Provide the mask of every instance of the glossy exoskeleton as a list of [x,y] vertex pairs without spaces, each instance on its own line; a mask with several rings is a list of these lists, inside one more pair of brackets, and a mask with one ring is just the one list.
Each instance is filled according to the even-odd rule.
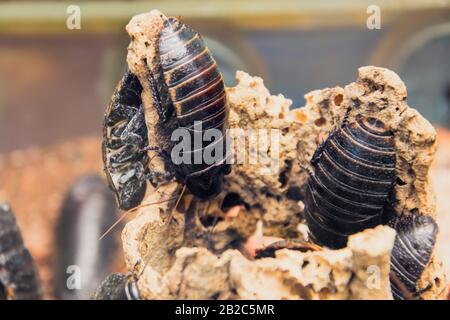
[[[86,299],[109,272],[117,252],[118,244],[116,234],[98,242],[100,236],[117,218],[117,210],[114,200],[114,195],[103,180],[97,175],[87,175],[78,179],[67,191],[59,215],[56,230],[56,268],[54,278],[54,296],[61,299]],[[67,280],[71,273],[68,270],[69,266],[78,266],[82,274],[80,281],[81,288],[74,290],[67,287]]]
[[33,259],[28,250],[24,245],[21,234],[9,205],[2,203],[0,206],[0,286],[7,294],[7,299],[22,300],[32,300],[41,299],[41,287],[36,267]]
[[119,207],[126,210],[136,206],[141,202],[145,194],[146,188],[146,175],[149,159],[145,149],[148,144],[147,130],[141,98],[142,88],[138,78],[129,71],[127,71],[118,85],[113,95],[110,103],[106,111],[103,129],[103,140],[102,147],[104,170],[110,186],[113,190],[116,196]]
[[428,216],[420,216],[416,214],[409,214],[394,219],[389,223],[397,232],[397,233],[391,256],[391,270],[390,274],[391,288],[394,299],[400,300],[407,299],[415,299],[419,298],[420,293],[428,288],[419,288],[418,282],[423,272],[430,261],[436,240],[438,229],[437,225],[432,217]]
[[93,300],[140,300],[140,297],[136,281],[133,280],[131,276],[119,273],[115,273],[108,276],[99,286],[93,296]]
[[[223,78],[209,50],[205,45],[200,35],[188,26],[172,17],[166,20],[159,39],[159,58],[163,76],[163,83],[158,86],[153,86],[159,97],[157,107],[160,111],[161,119],[167,121],[173,130],[183,128],[189,132],[191,143],[188,151],[181,152],[190,159],[190,163],[175,164],[171,161],[173,145],[178,142],[172,142],[168,150],[163,150],[167,166],[173,170],[177,180],[186,185],[187,189],[199,198],[206,200],[217,195],[222,190],[223,175],[229,173],[230,167],[225,160],[225,133],[228,111],[226,101]],[[222,153],[218,156],[219,160],[209,164],[204,161],[202,157],[205,151],[221,144]],[[203,141],[203,132],[209,129],[216,129],[221,133],[221,137],[213,141]],[[202,140],[200,145],[195,145],[194,140],[199,133]],[[196,122],[201,124],[201,129],[194,126]]]
[[338,129],[331,133],[324,143],[320,145],[313,156],[311,162],[315,172],[308,178],[305,200],[305,216],[312,238],[317,243],[332,248],[340,248],[345,246],[349,235],[353,234],[382,223],[384,211],[395,181],[396,175],[395,165],[396,159],[393,134],[378,118],[358,116],[355,122],[346,122]]
[[[198,33],[175,18],[167,18],[157,41],[158,61],[158,74],[150,74],[148,78],[155,108],[159,116],[158,123],[153,123],[163,141],[148,141],[141,99],[142,86],[137,78],[128,71],[116,90],[106,114],[103,153],[106,173],[119,201],[121,208],[130,209],[140,203],[145,192],[145,182],[146,176],[155,187],[160,181],[173,176],[198,198],[206,200],[215,196],[222,190],[223,176],[231,171],[230,165],[226,163],[225,151],[226,147],[225,131],[227,118],[227,105],[223,78],[211,54]],[[174,163],[172,156],[173,147],[179,142],[170,140],[175,129],[185,129],[192,143],[179,152],[180,158],[191,159],[180,163]],[[144,150],[154,150],[164,159],[167,173],[160,173],[148,168],[148,157]],[[205,151],[218,150],[216,146],[222,146],[220,153],[213,158],[219,160],[211,163],[204,161],[203,155]],[[204,141],[203,134],[207,129],[217,129],[222,136],[211,141]],[[201,140],[200,145],[193,142],[199,135]],[[201,127],[196,126],[201,122]]]

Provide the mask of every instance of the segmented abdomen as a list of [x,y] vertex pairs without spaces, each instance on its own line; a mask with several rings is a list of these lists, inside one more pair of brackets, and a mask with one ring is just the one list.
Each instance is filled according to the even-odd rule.
[[[225,129],[227,116],[226,98],[223,78],[209,50],[205,45],[199,34],[188,26],[180,22],[175,18],[170,18],[166,21],[159,40],[159,53],[161,67],[170,102],[174,110],[178,128],[186,128],[191,136],[191,148],[188,153],[192,163],[184,163],[174,167],[178,177],[183,179],[189,190],[201,198],[207,198],[221,190],[222,176],[227,171],[225,163],[225,139],[223,134]],[[222,133],[219,139],[211,141],[201,141],[201,147],[194,145],[194,131],[201,133],[212,128],[217,129]],[[209,144],[211,148],[221,143],[223,153],[215,157],[218,161],[209,164],[204,161],[200,162],[194,159],[201,159],[205,149]],[[201,129],[193,126],[197,122],[201,122]]]
[[18,227],[14,216],[7,204],[0,203],[0,287],[11,289],[13,296],[8,298],[19,300],[32,300],[41,298],[41,288],[39,278],[34,261],[27,248],[25,248],[20,231]]
[[391,256],[391,269],[390,274],[391,284],[391,288],[394,299],[400,300],[407,299],[417,299],[419,294],[418,282],[422,274],[429,262],[435,245],[438,228],[436,223],[433,218],[429,216],[408,215],[397,218],[390,222],[390,226],[396,229],[397,233]]
[[203,129],[214,127],[222,130],[226,117],[226,99],[223,80],[222,76],[209,50],[205,45],[199,34],[184,24],[179,22],[174,18],[169,18],[167,25],[163,30],[160,37],[159,46],[160,61],[168,91],[175,110],[179,125],[183,127],[192,127],[195,121],[203,121]]
[[331,248],[339,248],[346,245],[348,235],[373,227],[381,223],[384,209],[395,180],[395,152],[393,135],[378,119],[359,116],[355,122],[346,124],[331,134],[328,138],[318,149],[313,157],[312,162],[314,173],[309,179],[307,185],[305,204],[305,216],[312,236],[316,242]]

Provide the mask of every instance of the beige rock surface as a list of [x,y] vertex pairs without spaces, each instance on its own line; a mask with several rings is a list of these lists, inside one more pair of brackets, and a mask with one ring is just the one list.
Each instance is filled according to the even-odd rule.
[[[310,170],[309,161],[317,147],[333,129],[341,125],[345,117],[351,118],[360,113],[375,115],[390,125],[395,136],[398,178],[394,194],[393,209],[395,214],[417,213],[435,216],[435,201],[430,185],[430,167],[435,153],[435,130],[416,110],[407,107],[405,86],[398,76],[390,70],[368,66],[359,68],[357,81],[346,86],[313,91],[305,95],[306,103],[304,107],[290,111],[292,102],[281,95],[273,96],[264,86],[262,79],[237,71],[237,85],[227,89],[230,128],[235,130],[232,137],[236,139],[234,154],[244,151],[244,163],[235,163],[231,174],[227,176],[224,190],[220,196],[208,204],[200,203],[187,194],[182,197],[179,206],[175,209],[174,201],[139,208],[135,219],[127,224],[122,236],[127,267],[139,278],[138,285],[143,297],[151,299],[159,298],[200,299],[218,298],[331,299],[391,299],[388,274],[391,251],[395,232],[391,229],[383,226],[357,234],[350,238],[347,248],[334,251],[328,249],[305,253],[289,250],[277,251],[277,257],[251,261],[239,252],[247,238],[255,233],[258,221],[262,221],[265,236],[284,238],[304,238],[303,217],[302,189]],[[144,88],[142,97],[146,110],[150,141],[158,141],[157,116],[147,79],[149,71],[158,75],[155,45],[164,17],[159,11],[153,11],[133,18],[127,27],[131,40],[128,55],[128,67],[138,76]],[[422,279],[432,287],[424,293],[424,298],[443,298],[446,281],[440,260],[434,256]],[[174,181],[147,192],[145,204],[177,196],[181,189]],[[156,155],[151,164],[164,171],[164,162]],[[242,208],[237,214],[229,214],[229,209],[241,204]],[[269,143],[257,140],[265,134],[274,139]],[[256,130],[256,135],[249,134],[249,129]],[[374,282],[374,274],[380,276]]]
[[[380,226],[375,229],[369,230],[351,237],[352,246],[339,250],[327,250],[303,253],[296,251],[284,249],[277,252],[276,258],[265,258],[254,261],[247,260],[238,250],[228,250],[218,257],[203,247],[177,249],[175,261],[169,270],[163,274],[158,274],[148,267],[139,282],[141,291],[147,298],[158,299],[368,299],[392,299],[389,283],[389,258],[395,235],[395,231],[385,226]],[[361,245],[361,240],[377,245],[371,247]],[[370,268],[377,270],[375,276]],[[374,282],[370,277],[377,277]]]

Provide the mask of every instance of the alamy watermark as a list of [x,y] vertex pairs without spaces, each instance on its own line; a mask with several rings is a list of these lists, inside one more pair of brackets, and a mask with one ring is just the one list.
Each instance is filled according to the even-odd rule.
[[366,285],[368,289],[375,290],[379,290],[381,287],[381,271],[379,266],[375,265],[369,265],[366,271],[368,275],[366,282]]
[[381,29],[381,10],[379,6],[377,5],[372,4],[367,7],[366,13],[369,15],[366,21],[366,25],[369,30],[377,30]]
[[81,288],[81,270],[80,266],[76,265],[69,265],[66,270],[66,274],[70,275],[67,277],[66,284],[67,289],[72,290],[80,290]]
[[81,29],[81,8],[77,5],[72,4],[67,7],[66,12],[68,16],[66,20],[66,27],[70,30],[77,30]]

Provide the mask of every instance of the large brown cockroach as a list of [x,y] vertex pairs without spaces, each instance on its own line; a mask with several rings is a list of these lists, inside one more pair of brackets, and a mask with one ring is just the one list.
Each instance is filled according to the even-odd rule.
[[345,123],[340,128],[331,133],[325,142],[319,146],[311,160],[315,172],[308,178],[305,200],[305,217],[313,240],[319,244],[333,248],[340,248],[345,246],[349,235],[353,234],[382,223],[383,214],[395,182],[396,172],[395,168],[396,160],[393,133],[378,119],[371,117],[358,116],[355,122]]
[[[106,114],[103,150],[106,173],[119,201],[121,208],[128,209],[139,204],[145,192],[145,177],[155,185],[173,176],[198,198],[206,200],[215,196],[222,190],[223,176],[230,172],[230,165],[225,162],[225,133],[227,114],[227,107],[223,78],[209,50],[205,45],[200,35],[188,26],[172,17],[166,19],[158,40],[158,51],[160,75],[150,73],[149,81],[156,110],[159,116],[158,123],[154,123],[162,139],[167,141],[146,141],[145,124],[140,95],[142,88],[137,78],[128,72],[120,84],[114,95]],[[172,132],[183,127],[191,137],[190,150],[182,150],[182,158],[190,161],[178,163],[172,162],[172,152],[176,142],[171,140]],[[164,160],[167,172],[163,173],[156,172],[148,167],[148,159],[145,150],[155,150]],[[203,160],[203,155],[206,150],[210,150],[218,145],[222,146],[218,161],[209,164]],[[203,134],[208,129],[216,129],[223,134],[212,141],[204,141]],[[201,138],[200,146],[193,142],[199,134]],[[201,129],[195,126],[201,121]]]
[[422,288],[418,288],[418,282],[423,272],[430,261],[434,247],[438,230],[437,225],[432,217],[428,216],[422,216],[410,214],[399,217],[392,220],[389,225],[396,229],[397,233],[391,256],[391,271],[390,273],[391,287],[394,299],[402,300],[405,299],[417,299],[422,292],[428,289],[428,287]]
[[0,206],[0,291],[2,286],[6,294],[6,299],[23,300],[35,300],[41,298],[41,288],[39,279],[35,264],[33,259],[23,242],[21,234],[9,205],[2,203]]
[[[57,298],[66,299],[86,299],[108,273],[116,255],[118,246],[116,234],[102,241],[98,241],[99,235],[117,219],[117,209],[114,202],[114,196],[104,181],[97,175],[87,175],[78,179],[66,193],[60,212],[56,229],[56,266],[54,282],[54,293]],[[76,290],[67,287],[67,280],[72,274],[68,268],[71,266],[78,266],[81,273],[80,283],[81,287]]]

